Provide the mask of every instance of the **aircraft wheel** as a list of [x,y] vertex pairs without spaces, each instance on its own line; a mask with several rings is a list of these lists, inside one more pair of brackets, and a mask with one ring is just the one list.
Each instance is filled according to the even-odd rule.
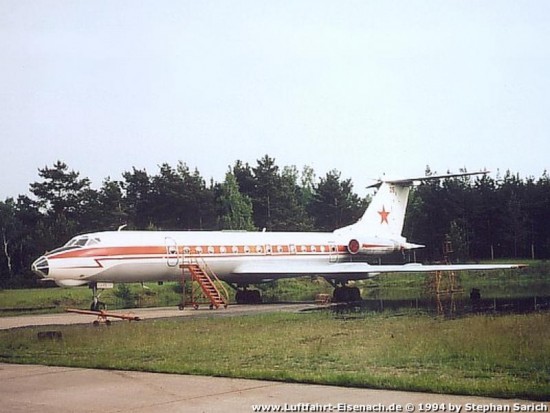
[[96,302],[92,302],[90,308],[91,311],[100,311],[103,309],[105,309],[105,305],[103,302],[97,301]]
[[100,322],[98,320],[94,320],[96,321],[93,321],[93,326],[95,327],[99,326]]
[[261,304],[262,300],[261,294],[259,290],[237,290],[235,297],[237,304]]
[[357,287],[356,287],[349,288],[349,292],[348,290],[349,296],[349,301],[353,302],[357,302],[362,300],[359,288]]
[[110,321],[112,320],[107,320],[109,319],[105,320],[105,324],[108,326],[110,326],[112,322]]
[[178,308],[180,311],[184,310],[184,304],[180,303],[178,306]]
[[346,301],[346,295],[347,295],[345,290],[344,287],[335,287],[334,291],[333,292],[333,302],[337,303],[341,303]]
[[262,301],[261,295],[259,290],[252,290],[250,296],[250,302],[254,304],[260,304]]

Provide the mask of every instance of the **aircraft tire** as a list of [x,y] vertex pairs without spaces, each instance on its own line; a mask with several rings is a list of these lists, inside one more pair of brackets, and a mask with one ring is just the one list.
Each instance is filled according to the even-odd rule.
[[352,302],[357,302],[362,300],[359,288],[357,287],[351,287],[353,288],[349,288],[349,301]]
[[238,304],[244,304],[244,291],[242,290],[237,290],[235,296],[235,300],[237,303]]
[[333,297],[332,301],[336,303],[339,303],[346,302],[346,293],[344,287],[335,287],[334,291],[333,292]]
[[238,305],[239,304],[258,304],[262,302],[262,300],[261,295],[259,290],[239,290],[236,292],[235,299]]
[[251,303],[254,304],[260,304],[262,301],[261,295],[259,290],[252,290],[251,293]]
[[338,303],[353,302],[357,302],[362,300],[359,288],[355,287],[341,286],[343,287],[335,287],[333,294],[333,302]]

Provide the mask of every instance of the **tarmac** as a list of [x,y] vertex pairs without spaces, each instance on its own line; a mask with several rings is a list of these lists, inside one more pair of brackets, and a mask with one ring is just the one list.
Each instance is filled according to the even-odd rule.
[[[92,369],[5,364],[0,363],[0,412],[39,412],[43,413],[88,412],[134,412],[138,413],[179,412],[252,412],[256,411],[305,412],[344,412],[451,413],[513,411],[540,411],[550,413],[550,404],[520,400],[512,400],[366,389],[226,378]],[[139,309],[132,310],[134,314],[144,319],[173,317],[229,316],[262,312],[285,311],[299,311],[304,309],[315,308],[314,304],[286,304],[281,305],[232,306],[225,310],[187,309],[181,311],[171,308]],[[51,326],[65,324],[91,323],[94,318],[86,315],[67,313],[63,314],[33,315],[0,318],[0,329],[16,328],[33,325]]]
[[0,364],[0,412],[32,412],[51,413],[88,412],[126,412],[143,413],[176,412],[197,413],[202,412],[215,413],[267,411],[296,412],[351,412],[355,411],[425,413],[441,412],[446,413],[504,411],[508,407],[513,413],[515,405],[549,412],[549,403],[418,393],[299,384],[225,378],[74,368]]
[[[209,310],[208,306],[203,306],[196,310],[191,308],[186,308],[182,311],[174,307],[138,308],[127,310],[112,310],[111,313],[133,315],[138,316],[142,321],[161,318],[186,317],[234,316],[251,314],[281,312],[296,312],[311,309],[317,309],[321,306],[310,303],[291,303],[289,304],[234,305],[231,305],[226,309]],[[54,313],[52,314],[27,315],[0,317],[0,330],[7,329],[34,326],[48,326],[92,323],[96,317],[93,316],[73,313]],[[111,322],[129,322],[114,319]]]

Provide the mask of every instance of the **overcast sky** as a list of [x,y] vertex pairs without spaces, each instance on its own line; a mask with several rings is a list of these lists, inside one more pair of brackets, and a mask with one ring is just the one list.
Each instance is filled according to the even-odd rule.
[[312,166],[319,177],[336,168],[353,181],[357,192],[383,174],[398,177],[423,175],[426,165],[440,173],[465,167],[471,171],[481,168],[507,170],[538,178],[550,165],[550,1],[461,0],[345,1],[256,0],[50,1],[0,0],[0,200],[27,192],[29,183],[39,180],[37,169],[61,159],[99,188],[106,177],[116,180],[134,167],[156,174],[160,163],[175,165],[181,159],[207,179],[222,181],[226,171],[237,159],[252,164],[267,153],[280,165]]

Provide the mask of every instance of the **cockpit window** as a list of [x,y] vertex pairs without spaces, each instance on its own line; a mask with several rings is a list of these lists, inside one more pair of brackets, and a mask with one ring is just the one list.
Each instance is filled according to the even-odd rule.
[[93,245],[100,243],[100,239],[98,238],[91,238],[87,236],[79,236],[74,238],[73,238],[65,244],[65,247],[81,247]]
[[94,237],[96,238],[91,238],[88,236],[77,236],[68,241],[65,245],[52,251],[48,252],[48,254],[52,254],[69,250],[98,244],[101,242],[100,238]]
[[78,246],[78,242],[80,238],[81,237],[75,237],[68,241],[65,245],[65,247]]
[[77,239],[75,245],[83,247],[84,246],[85,246],[88,241],[88,238],[86,237],[82,237]]

